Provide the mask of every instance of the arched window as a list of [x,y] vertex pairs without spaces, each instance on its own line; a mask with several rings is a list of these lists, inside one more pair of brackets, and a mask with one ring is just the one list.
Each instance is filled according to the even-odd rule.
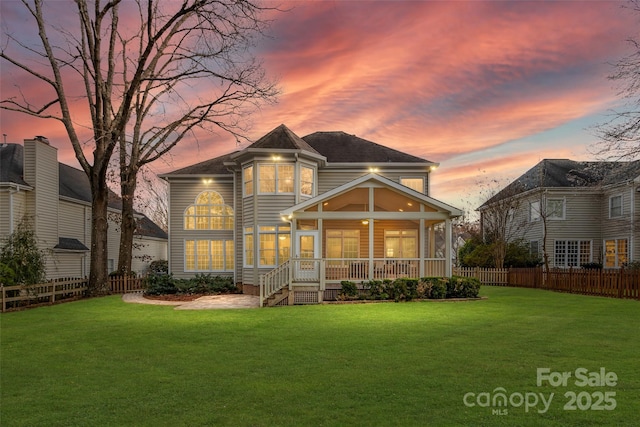
[[233,229],[234,221],[234,212],[232,208],[224,203],[224,200],[220,194],[214,191],[206,191],[199,194],[196,198],[194,204],[186,208],[184,215],[184,228],[187,230],[229,230]]

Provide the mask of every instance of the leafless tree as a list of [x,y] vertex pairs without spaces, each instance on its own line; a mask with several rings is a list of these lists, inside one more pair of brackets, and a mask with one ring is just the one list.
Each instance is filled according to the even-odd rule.
[[[19,39],[10,28],[12,23],[4,22],[0,57],[15,70],[27,75],[41,88],[36,93],[19,87],[14,95],[0,100],[0,107],[37,117],[58,120],[64,125],[77,159],[90,180],[92,195],[92,219],[90,289],[93,294],[107,293],[107,215],[108,191],[106,175],[114,150],[119,150],[123,210],[122,225],[123,237],[134,229],[132,206],[138,169],[159,158],[197,128],[222,128],[236,134],[241,127],[237,119],[245,106],[275,96],[274,86],[266,81],[260,65],[251,54],[251,43],[267,24],[261,17],[264,10],[257,2],[240,0],[190,0],[170,1],[148,0],[125,1],[119,0],[78,0],[68,3],[21,0],[34,25],[34,33]],[[82,114],[88,110],[91,123],[82,123]],[[78,106],[78,100],[86,101],[88,108]],[[40,95],[48,91],[50,98],[42,100]],[[88,128],[92,136],[83,140]],[[51,23],[64,18],[65,23]],[[71,5],[72,10],[60,10]],[[93,154],[92,162],[87,153]]]
[[166,232],[168,231],[168,192],[167,183],[152,172],[148,170],[143,170],[142,179],[138,179],[140,186],[139,196],[136,196],[134,206],[136,210],[145,214],[157,225]]
[[[595,153],[598,157],[616,160],[640,158],[640,40],[633,37],[627,40],[632,49],[631,53],[614,63],[614,72],[608,77],[617,87],[619,96],[623,102],[619,109],[612,111],[609,120],[595,127],[595,134],[601,139],[595,145]],[[640,15],[640,0],[631,0],[625,7]]]
[[529,225],[527,220],[516,214],[522,211],[522,189],[517,181],[510,184],[500,190],[502,186],[498,180],[491,180],[487,183],[477,183],[481,193],[486,201],[478,210],[480,214],[480,225],[483,241],[490,246],[496,268],[503,268],[507,250],[508,243],[522,237]]

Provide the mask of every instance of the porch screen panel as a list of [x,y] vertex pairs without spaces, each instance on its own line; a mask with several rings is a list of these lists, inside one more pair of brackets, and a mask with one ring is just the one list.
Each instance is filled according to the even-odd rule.
[[360,235],[359,230],[328,230],[326,237],[326,252],[328,258],[359,258]]
[[390,230],[385,232],[385,256],[388,258],[413,258],[417,257],[417,230]]
[[417,238],[416,233],[413,229],[408,231],[403,231],[401,235],[401,241],[402,257],[407,258],[413,258],[417,257]]

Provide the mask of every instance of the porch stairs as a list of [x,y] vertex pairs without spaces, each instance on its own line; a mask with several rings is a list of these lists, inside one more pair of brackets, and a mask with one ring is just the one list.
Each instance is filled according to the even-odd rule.
[[260,305],[265,306],[288,305],[290,276],[291,262],[287,261],[268,273],[260,276]]
[[[260,276],[260,304],[262,307],[267,306],[279,306],[299,304],[317,304],[323,300],[321,294],[323,290],[317,273],[320,271],[321,260],[288,260],[288,261],[269,272]],[[314,272],[313,274],[295,278],[292,270],[300,270],[300,263],[302,262],[307,266],[311,265],[312,267],[309,271]]]
[[293,294],[290,293],[288,287],[284,287],[268,297],[266,299],[263,303],[263,306],[271,307],[276,306],[289,305],[288,301],[290,296],[293,297]]

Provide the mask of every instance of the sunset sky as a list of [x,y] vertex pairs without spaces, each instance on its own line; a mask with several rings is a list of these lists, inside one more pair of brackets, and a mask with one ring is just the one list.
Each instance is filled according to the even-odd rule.
[[[639,36],[640,16],[622,7],[625,3],[612,1],[513,2],[503,1],[479,2],[347,2],[319,1],[284,4],[291,10],[275,14],[269,38],[260,42],[257,50],[269,75],[278,79],[282,93],[277,104],[264,107],[254,118],[249,137],[255,140],[283,122],[300,137],[316,131],[342,131],[440,163],[432,178],[432,196],[464,209],[464,200],[473,199],[478,179],[514,179],[543,158],[594,159],[588,150],[596,140],[590,127],[607,119],[607,113],[619,103],[613,83],[606,78],[614,70],[610,64],[631,51],[626,39]],[[70,165],[77,165],[63,127],[55,121],[44,121],[0,110],[0,127],[8,142],[18,142],[36,135],[46,135],[59,150],[59,160]],[[222,135],[198,141],[183,141],[169,164],[159,163],[153,167],[159,174],[238,149],[233,140]],[[4,93],[12,89],[13,77],[3,72],[0,90]]]

